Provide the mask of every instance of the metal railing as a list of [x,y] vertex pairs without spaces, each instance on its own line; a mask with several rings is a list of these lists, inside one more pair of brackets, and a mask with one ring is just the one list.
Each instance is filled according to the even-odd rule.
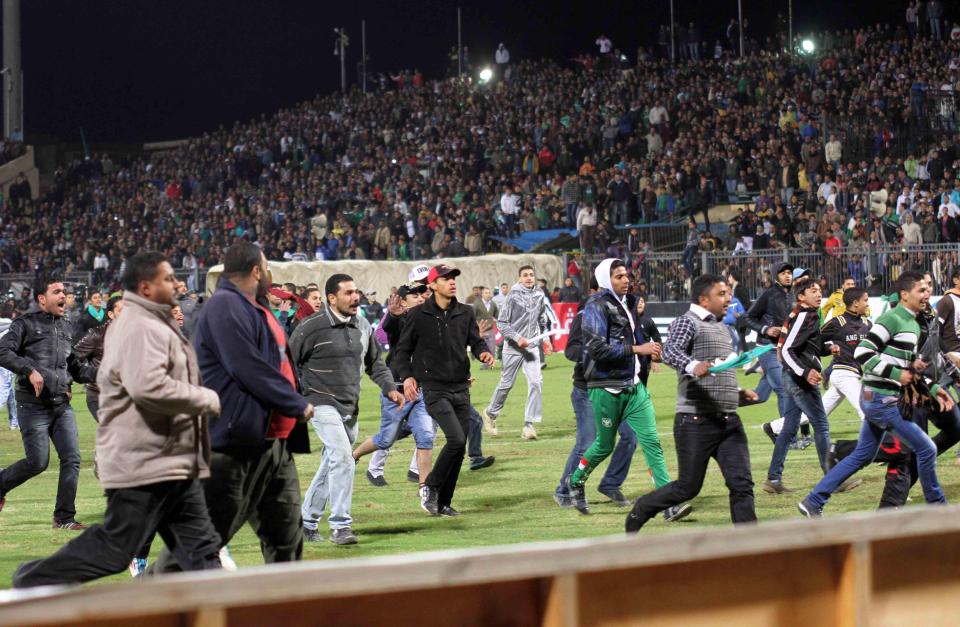
[[[903,271],[912,270],[932,273],[937,294],[950,287],[949,271],[960,264],[960,249],[954,244],[930,244],[910,247],[887,246],[845,249],[836,256],[806,249],[754,250],[748,254],[734,255],[729,251],[707,252],[667,252],[625,255],[625,260],[650,302],[675,302],[688,300],[690,279],[705,273],[726,275],[733,273],[754,299],[770,285],[780,264],[786,262],[798,268],[808,269],[814,278],[825,277],[829,289],[833,290],[851,275],[859,286],[867,288],[873,297],[891,292],[894,283]],[[603,257],[598,254],[584,258],[590,274]]]
[[[74,271],[76,272],[55,273],[63,281],[68,288],[80,289],[84,291],[92,285],[100,289],[111,289],[119,281],[119,273],[115,271],[96,272],[92,271]],[[18,297],[22,288],[31,287],[37,275],[30,273],[18,273],[14,274],[0,274],[0,295],[8,295],[11,291]],[[175,274],[179,279],[187,284],[188,289],[204,291],[207,271],[206,267],[193,270],[175,270]]]

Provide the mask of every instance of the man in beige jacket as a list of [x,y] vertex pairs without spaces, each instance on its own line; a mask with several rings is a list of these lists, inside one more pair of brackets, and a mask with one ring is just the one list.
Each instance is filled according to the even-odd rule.
[[176,279],[172,267],[159,252],[143,252],[128,260],[123,278],[125,314],[109,326],[97,381],[100,391],[100,422],[97,432],[97,454],[99,478],[108,498],[103,525],[94,525],[50,557],[20,565],[12,580],[15,587],[84,582],[123,571],[141,547],[159,533],[183,570],[219,569],[220,538],[211,523],[199,480],[209,476],[210,446],[207,417],[219,414],[221,404],[216,393],[201,386],[195,352],[170,313],[176,302]]

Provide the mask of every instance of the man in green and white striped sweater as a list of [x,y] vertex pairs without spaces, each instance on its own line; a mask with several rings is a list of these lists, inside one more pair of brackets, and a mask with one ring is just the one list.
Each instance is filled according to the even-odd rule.
[[[866,418],[863,422],[857,446],[850,455],[834,466],[798,506],[801,513],[808,517],[821,517],[823,507],[839,485],[874,459],[885,431],[891,431],[908,445],[916,454],[920,480],[927,503],[947,503],[936,473],[936,445],[921,428],[901,415],[898,403],[905,387],[911,385],[927,365],[917,355],[920,327],[916,317],[927,307],[930,296],[930,286],[918,272],[904,272],[896,283],[900,304],[881,315],[864,340],[859,343],[854,355],[863,370],[863,386],[861,406]],[[943,411],[950,411],[954,400],[935,384],[930,389],[930,395]]]

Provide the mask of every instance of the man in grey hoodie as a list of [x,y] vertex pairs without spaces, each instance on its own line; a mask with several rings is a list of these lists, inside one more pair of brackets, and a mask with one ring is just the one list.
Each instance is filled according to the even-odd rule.
[[351,508],[355,463],[352,454],[352,446],[358,434],[357,417],[361,378],[364,371],[378,385],[384,396],[400,408],[405,402],[403,395],[397,391],[392,374],[382,359],[379,345],[373,337],[372,327],[365,317],[358,315],[359,293],[352,278],[344,274],[334,274],[325,282],[326,307],[297,326],[290,340],[290,348],[296,368],[300,373],[301,386],[304,394],[314,406],[314,415],[311,421],[324,446],[320,465],[303,500],[302,512],[305,540],[316,541],[321,539],[317,527],[329,500],[330,514],[331,542],[338,545],[355,544],[357,540],[351,529]]
[[[551,327],[559,328],[559,323],[549,301],[537,286],[535,272],[532,266],[524,265],[519,268],[519,281],[510,290],[499,313],[497,323],[504,340],[501,377],[488,406],[481,413],[486,431],[492,435],[497,435],[496,421],[515,382],[518,371],[522,368],[528,384],[528,392],[522,437],[528,440],[537,439],[534,423],[542,422],[542,379],[540,355],[537,346],[541,340],[533,339]],[[553,351],[549,338],[542,338],[545,355],[550,355]]]

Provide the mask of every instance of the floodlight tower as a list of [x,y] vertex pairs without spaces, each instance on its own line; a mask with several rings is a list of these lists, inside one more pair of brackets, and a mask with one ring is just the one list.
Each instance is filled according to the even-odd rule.
[[2,0],[3,36],[3,68],[0,72],[3,76],[4,137],[9,138],[17,131],[23,133],[21,46],[20,19],[20,0]]

